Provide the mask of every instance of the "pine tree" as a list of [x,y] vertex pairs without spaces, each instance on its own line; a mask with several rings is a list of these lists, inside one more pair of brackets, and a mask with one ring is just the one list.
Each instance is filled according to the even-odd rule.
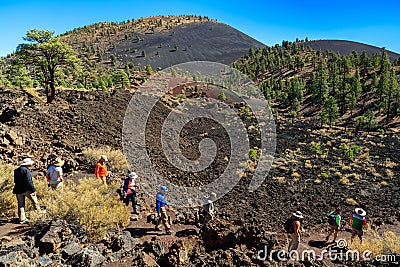
[[358,72],[357,70],[355,74],[351,79],[351,84],[350,89],[346,96],[346,104],[348,108],[352,111],[354,109],[355,109],[362,91],[360,81],[360,77]]
[[130,85],[129,80],[129,78],[125,71],[121,69],[117,69],[113,74],[112,78],[113,82],[116,86],[120,86],[120,88],[125,88]]
[[383,100],[384,93],[389,91],[390,83],[390,75],[389,70],[387,65],[383,63],[381,67],[380,74],[380,78],[377,86],[376,93],[378,98],[378,102],[379,110],[379,112],[384,105]]
[[322,123],[327,123],[330,125],[334,124],[335,120],[339,117],[339,113],[337,104],[336,100],[333,96],[329,96],[325,101],[323,106],[323,110],[319,113],[320,118]]
[[23,40],[30,42],[28,43],[20,44],[17,48],[17,55],[25,64],[33,66],[37,71],[41,73],[41,81],[45,88],[47,100],[48,103],[52,102],[55,97],[55,89],[57,77],[57,70],[61,68],[65,70],[69,68],[73,68],[77,69],[79,60],[76,53],[71,46],[63,42],[58,38],[53,38],[54,32],[46,30],[42,30],[32,29],[34,30],[29,30]]
[[[392,105],[393,100],[397,100],[395,99],[398,98],[399,90],[399,85],[397,79],[397,77],[394,69],[392,68],[390,72],[389,79],[389,86],[387,89],[387,91],[383,92],[384,96],[384,100],[383,103],[385,108],[386,114],[386,124],[388,124],[390,120],[391,116]],[[396,106],[394,110],[397,110]],[[395,105],[397,105],[396,102]]]

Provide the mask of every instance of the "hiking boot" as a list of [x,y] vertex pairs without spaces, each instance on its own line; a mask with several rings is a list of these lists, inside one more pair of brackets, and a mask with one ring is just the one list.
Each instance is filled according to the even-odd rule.
[[18,223],[22,224],[29,223],[29,220],[27,219],[23,219],[25,220],[22,220]]
[[160,227],[156,226],[155,229],[157,231],[162,231],[162,229]]

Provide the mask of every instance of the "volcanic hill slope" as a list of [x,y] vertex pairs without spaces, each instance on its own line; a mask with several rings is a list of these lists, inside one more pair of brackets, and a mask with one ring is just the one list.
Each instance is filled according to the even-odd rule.
[[[351,53],[355,50],[360,55],[364,50],[370,57],[374,54],[379,54],[382,50],[382,48],[357,42],[346,40],[314,40],[306,42],[305,41],[305,45],[308,46],[317,51],[319,50],[324,51],[330,50],[338,53],[341,55],[346,55]],[[391,61],[398,59],[400,56],[400,54],[390,51],[386,51]]]
[[100,64],[124,66],[128,63],[143,67],[150,63],[153,69],[164,68],[180,63],[191,61],[212,61],[226,64],[230,64],[248,52],[250,48],[261,48],[265,46],[260,42],[237,30],[225,24],[216,22],[205,17],[188,16],[172,17],[164,17],[160,16],[118,23],[99,23],[65,33],[61,39],[70,44],[83,56]]

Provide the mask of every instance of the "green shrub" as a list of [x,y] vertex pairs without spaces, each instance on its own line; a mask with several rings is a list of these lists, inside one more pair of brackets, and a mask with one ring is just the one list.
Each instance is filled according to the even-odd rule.
[[329,177],[328,173],[322,172],[321,175],[322,178],[326,179],[330,178]]
[[222,90],[219,94],[218,99],[219,100],[223,102],[227,100],[225,99],[227,99],[225,94]]
[[186,95],[183,93],[179,94],[177,96],[178,99],[186,99]]
[[322,151],[320,143],[312,142],[311,143],[311,148],[310,148],[312,153],[314,153],[316,155],[321,155],[322,153]]
[[256,151],[254,149],[250,149],[249,152],[249,159],[254,161],[255,160],[256,160],[258,156]]
[[340,146],[340,147],[342,150],[344,157],[349,160],[353,160],[356,154],[358,154],[360,150],[360,147],[356,145],[351,145],[351,146],[345,143],[342,143]]

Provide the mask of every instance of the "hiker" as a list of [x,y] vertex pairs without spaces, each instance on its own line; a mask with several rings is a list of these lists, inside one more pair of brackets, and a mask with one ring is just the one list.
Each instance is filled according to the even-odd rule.
[[168,191],[166,186],[161,186],[159,191],[156,196],[156,209],[157,207],[158,220],[156,226],[156,230],[161,230],[160,226],[161,222],[163,223],[166,231],[166,234],[169,235],[171,234],[170,227],[171,227],[168,216],[167,211],[168,205],[165,199],[165,195]]
[[209,222],[210,220],[214,220],[214,215],[215,211],[213,202],[216,200],[216,193],[213,192],[209,195],[211,196],[206,197],[205,202],[203,206],[202,212],[203,222],[202,228],[204,228],[208,221]]
[[30,169],[33,165],[34,161],[29,158],[25,158],[22,163],[18,168],[14,170],[14,181],[15,185],[13,189],[13,193],[17,195],[16,196],[18,203],[18,213],[19,221],[21,224],[29,222],[25,214],[25,196],[31,201],[33,205],[35,210],[41,210],[38,201],[36,194],[36,190],[33,183],[31,174]]
[[333,242],[335,242],[337,238],[338,232],[341,226],[341,212],[342,212],[341,208],[337,208],[335,211],[331,211],[328,215],[328,218],[329,230],[328,234],[326,238],[327,243],[332,233],[334,234],[334,237]]
[[124,181],[123,190],[123,196],[126,206],[128,206],[130,201],[132,201],[133,212],[134,214],[138,214],[137,209],[136,190],[137,190],[139,186],[137,182],[137,178],[138,178],[137,174],[135,172],[131,172],[128,176]]
[[301,212],[299,211],[294,212],[289,220],[290,222],[291,220],[291,227],[292,227],[289,232],[291,236],[291,241],[289,242],[288,251],[288,252],[295,251],[296,251],[300,243],[300,239],[301,225],[300,221],[304,218]]
[[350,216],[350,225],[352,226],[352,230],[351,243],[353,243],[353,240],[356,234],[359,237],[361,245],[363,243],[363,239],[362,238],[363,234],[363,230],[366,230],[366,220],[365,215],[366,217],[366,212],[361,208],[356,208],[354,212],[355,213]]
[[107,168],[106,163],[108,160],[106,156],[107,155],[101,155],[95,167],[95,174],[97,179],[103,182],[104,185],[107,185],[106,179],[107,173]]
[[62,166],[63,166],[65,161],[64,161],[60,158],[56,158],[52,165],[49,167],[46,173],[47,180],[49,183],[49,185],[54,191],[57,187],[62,186],[63,178],[63,173]]

